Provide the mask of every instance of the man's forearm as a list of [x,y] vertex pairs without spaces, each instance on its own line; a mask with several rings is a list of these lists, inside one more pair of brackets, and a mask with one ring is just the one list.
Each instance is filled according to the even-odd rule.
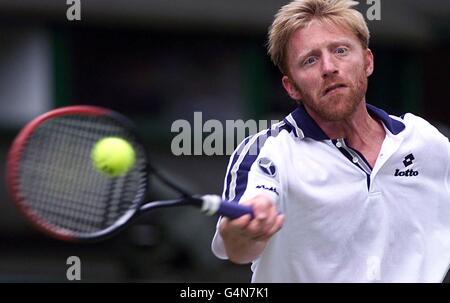
[[242,238],[240,239],[234,239],[224,240],[224,242],[226,253],[230,261],[239,264],[244,264],[249,263],[257,259],[264,249],[267,243],[267,240],[253,240],[246,238]]

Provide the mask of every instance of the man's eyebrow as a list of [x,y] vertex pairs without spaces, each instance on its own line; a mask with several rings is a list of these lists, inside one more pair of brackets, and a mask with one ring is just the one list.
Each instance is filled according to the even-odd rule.
[[[354,44],[351,40],[347,39],[341,39],[337,40],[334,40],[327,44],[327,48],[332,48],[341,45],[349,46]],[[319,48],[314,48],[307,50],[299,55],[297,58],[297,62],[307,58],[308,57],[315,53],[319,51]]]
[[350,40],[346,39],[342,39],[340,40],[334,41],[329,44],[329,46],[334,47],[332,46],[337,46],[342,45],[349,46],[354,44],[355,43]]

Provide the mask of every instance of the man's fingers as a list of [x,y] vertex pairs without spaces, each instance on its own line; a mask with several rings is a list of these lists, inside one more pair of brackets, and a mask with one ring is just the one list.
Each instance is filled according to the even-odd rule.
[[220,233],[222,234],[236,233],[253,240],[257,239],[267,239],[281,228],[283,219],[280,217],[275,205],[271,199],[263,195],[260,195],[253,199],[244,202],[241,204],[251,206],[253,209],[254,215],[253,219],[249,214],[236,219],[231,220],[227,218],[222,218],[220,225]]
[[274,234],[279,231],[282,227],[284,223],[284,218],[286,217],[282,214],[277,214],[276,219],[275,217],[275,222],[271,229],[270,228],[267,234],[268,237],[272,236]]
[[252,238],[255,240],[259,241],[263,241],[267,240],[271,237],[282,228],[284,221],[284,215],[278,214],[275,218],[275,220],[274,224],[270,226],[271,227],[260,234]]
[[270,230],[272,227],[276,222],[278,214],[278,212],[275,206],[272,206],[269,211],[269,215],[265,223],[264,233]]
[[248,214],[232,220],[228,219],[230,218],[223,217],[221,220],[220,226],[220,230],[222,231],[226,229],[241,230],[245,229],[247,227],[251,220],[251,216],[252,215]]
[[267,234],[272,230],[277,221],[278,212],[277,212],[276,208],[272,205],[269,209],[261,211],[265,213],[260,216],[256,216],[255,219],[250,222],[247,227],[246,230],[248,234],[251,238],[258,238]]

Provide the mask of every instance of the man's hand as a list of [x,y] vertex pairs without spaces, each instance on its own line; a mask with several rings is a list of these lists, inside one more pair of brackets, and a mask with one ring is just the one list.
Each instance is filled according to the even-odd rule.
[[233,220],[226,218],[222,218],[219,227],[219,231],[224,241],[226,251],[230,260],[236,263],[247,263],[252,261],[258,257],[265,247],[269,239],[282,227],[284,220],[284,216],[279,213],[271,199],[264,195],[259,195],[252,199],[244,202],[243,201],[242,205],[252,206],[254,213],[253,220],[249,214]]

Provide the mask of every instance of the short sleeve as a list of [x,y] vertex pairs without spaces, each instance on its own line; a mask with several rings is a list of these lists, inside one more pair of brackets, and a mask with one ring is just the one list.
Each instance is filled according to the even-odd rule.
[[[270,144],[265,144],[266,140],[260,142],[261,137],[256,136],[247,139],[242,142],[231,156],[229,162],[224,182],[224,188],[222,198],[231,203],[239,203],[253,198],[258,195],[263,194],[271,198],[274,203],[278,203],[280,190],[278,166],[274,157],[271,153]],[[222,240],[217,229],[212,244],[212,251],[218,258],[227,259]],[[220,218],[217,224],[219,226]]]

